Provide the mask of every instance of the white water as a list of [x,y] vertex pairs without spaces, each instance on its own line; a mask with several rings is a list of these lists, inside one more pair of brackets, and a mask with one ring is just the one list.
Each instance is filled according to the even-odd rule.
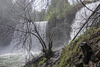
[[20,66],[24,65],[25,61],[25,56],[23,54],[19,53],[12,53],[12,56],[9,52],[9,54],[0,55],[0,67],[22,67]]
[[[23,47],[25,48],[21,48],[22,46],[22,41],[17,48],[14,48],[15,46],[20,40],[21,39],[17,38],[17,35],[21,35],[22,33],[19,32],[19,33],[15,31],[14,33],[14,37],[12,38],[15,38],[11,41],[10,45],[2,49],[2,51],[0,51],[1,55],[0,56],[0,67],[20,67],[24,65],[26,61],[26,58],[28,60],[32,60],[28,58],[33,58],[31,57],[39,55],[41,51],[39,50],[41,50],[41,46],[37,38],[33,36],[32,37],[32,50],[29,51],[31,52],[27,52],[27,48]],[[36,26],[40,34],[45,41],[46,39],[46,29],[47,21],[43,21],[41,22],[35,22],[36,24]],[[25,30],[25,28],[23,28],[27,25],[25,25],[22,27],[21,28]],[[19,24],[16,28],[20,28],[21,24],[20,26]],[[29,47],[26,42],[25,46],[28,47]],[[33,28],[32,26],[31,28]]]
[[[12,52],[12,50],[17,42],[20,40],[18,39],[14,39],[14,41],[13,39],[10,45],[10,46],[7,47],[3,49],[3,47],[1,52],[0,50],[1,55],[0,56],[0,67],[20,67],[24,65],[25,63],[25,59],[31,56],[27,56],[27,50],[24,49],[26,48],[18,49],[18,48],[13,50]],[[73,39],[73,38],[79,29],[77,28],[80,28],[82,25],[86,20],[84,20],[83,17],[86,19],[90,16],[91,12],[92,11],[90,11],[85,8],[83,8],[76,13],[76,17],[74,21],[72,22],[74,22],[72,26],[72,31],[70,37],[71,35],[71,39]],[[34,55],[38,54],[37,55],[41,52],[40,51],[41,47],[39,42],[38,39],[33,36],[32,37],[32,41],[33,39],[32,44],[33,42],[33,47],[31,47],[35,49],[31,50],[31,53]],[[45,39],[46,35],[45,37],[46,34],[46,28],[47,22],[37,22],[37,24],[36,24],[38,28],[38,31],[41,32],[40,34],[45,41],[46,37]],[[91,8],[92,9],[94,9],[100,2],[95,2],[97,3],[88,4],[87,6]],[[20,34],[15,32],[14,35],[14,37],[18,37],[15,35],[19,34],[20,36]],[[21,43],[19,47],[22,47],[22,43]],[[26,47],[29,47],[27,45],[26,43]],[[94,5],[96,6],[91,6]]]
[[[92,12],[85,7],[84,7],[80,9],[76,14],[75,18],[73,22],[74,22],[71,27],[72,27],[72,32],[70,34],[71,40],[72,40],[82,26],[86,21],[91,14]],[[97,2],[85,5],[89,8],[89,9],[94,10],[100,3],[100,1]],[[86,29],[83,29],[79,35],[84,33]]]

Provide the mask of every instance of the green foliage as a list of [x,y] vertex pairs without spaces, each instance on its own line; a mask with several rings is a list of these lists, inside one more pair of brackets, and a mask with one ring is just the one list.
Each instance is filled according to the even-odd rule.
[[[97,32],[100,32],[100,22],[98,25],[98,28],[97,25],[93,27],[88,30],[83,34],[79,37],[70,43],[65,47],[65,50],[63,50],[62,56],[61,56],[59,61],[61,62],[55,67],[74,67],[74,62],[79,61],[76,57],[81,53],[81,50],[79,45],[84,41],[88,41],[93,38],[93,36],[97,34]],[[96,39],[94,43],[97,43],[98,40],[100,40],[100,37],[96,37]]]
[[57,11],[56,10],[52,10],[45,19],[45,20],[49,20],[50,19],[51,20],[55,18],[56,18],[57,14]]
[[38,67],[40,67],[47,59],[48,58],[43,58],[43,60],[39,62]]
[[68,2],[68,0],[51,0],[51,3],[48,8],[48,14],[45,18],[45,20],[51,20],[55,17],[58,19],[60,19],[64,17],[67,10],[68,12],[70,10],[70,6]]

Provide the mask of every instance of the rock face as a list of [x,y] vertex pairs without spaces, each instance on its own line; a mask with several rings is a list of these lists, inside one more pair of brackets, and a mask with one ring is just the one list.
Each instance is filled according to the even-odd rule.
[[60,56],[61,58],[62,50],[61,48],[60,50],[54,51],[54,52],[53,56],[49,59],[44,61],[44,62],[40,64],[41,60],[42,62],[44,57],[43,55],[33,58],[33,60],[28,62],[23,66],[26,67],[32,67],[33,64],[34,66],[35,67],[52,67],[56,66],[59,62]]
[[83,60],[75,63],[75,67],[100,67],[100,49],[99,47],[96,48],[99,48],[99,50],[95,51],[93,47],[94,47],[99,43],[99,42],[95,44],[93,45],[95,46],[91,45],[88,45],[87,42],[82,42],[82,44],[80,46],[82,50],[83,56],[85,57],[80,57],[82,58],[77,60]]
[[55,67],[59,62],[60,57],[62,52],[62,49],[55,51],[53,57],[52,57],[47,61],[40,66],[41,67]]
[[82,42],[81,46],[80,44],[83,54],[84,54],[83,62],[86,64],[88,64],[93,53],[92,49],[86,42]]
[[[75,65],[77,67],[82,67],[80,66],[85,67],[100,67],[100,49],[99,44],[100,46],[100,41],[98,40],[100,40],[99,36],[100,36],[98,33],[98,31],[96,35],[95,33],[96,36],[94,37],[93,35],[93,37],[90,41],[89,39],[90,42],[89,43],[85,42],[83,42],[80,44],[81,50],[82,48],[82,52],[84,56],[84,57],[81,58],[82,62],[76,62]],[[98,45],[98,46],[97,47],[97,45]],[[79,60],[80,60],[80,59],[79,58]],[[82,66],[82,64],[83,64],[83,65]]]

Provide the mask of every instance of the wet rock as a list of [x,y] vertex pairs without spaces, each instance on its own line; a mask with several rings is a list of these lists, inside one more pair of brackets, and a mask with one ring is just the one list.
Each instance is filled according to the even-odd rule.
[[54,52],[54,53],[52,57],[47,61],[40,66],[42,67],[55,67],[58,62],[58,60],[59,60],[61,55],[62,49],[59,50],[55,51]]
[[91,53],[90,51],[89,53],[88,53],[84,56],[83,61],[85,64],[88,64],[90,60],[92,54]]
[[86,55],[87,53],[88,52],[92,50],[92,49],[86,42],[82,42],[81,45],[80,44],[83,54]]
[[77,62],[76,64],[75,62],[75,67],[84,67],[82,62]]
[[82,42],[81,46],[80,44],[83,54],[84,54],[83,62],[86,64],[88,64],[93,53],[92,49],[86,42]]

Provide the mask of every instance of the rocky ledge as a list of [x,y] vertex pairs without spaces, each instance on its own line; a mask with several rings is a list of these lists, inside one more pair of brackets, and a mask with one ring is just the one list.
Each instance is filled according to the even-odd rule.
[[60,56],[61,58],[62,50],[64,49],[60,49],[58,50],[57,50],[53,52],[53,56],[49,59],[45,58],[43,55],[39,56],[33,58],[32,61],[28,61],[25,65],[24,67],[52,67],[57,66],[55,65],[59,63]]

